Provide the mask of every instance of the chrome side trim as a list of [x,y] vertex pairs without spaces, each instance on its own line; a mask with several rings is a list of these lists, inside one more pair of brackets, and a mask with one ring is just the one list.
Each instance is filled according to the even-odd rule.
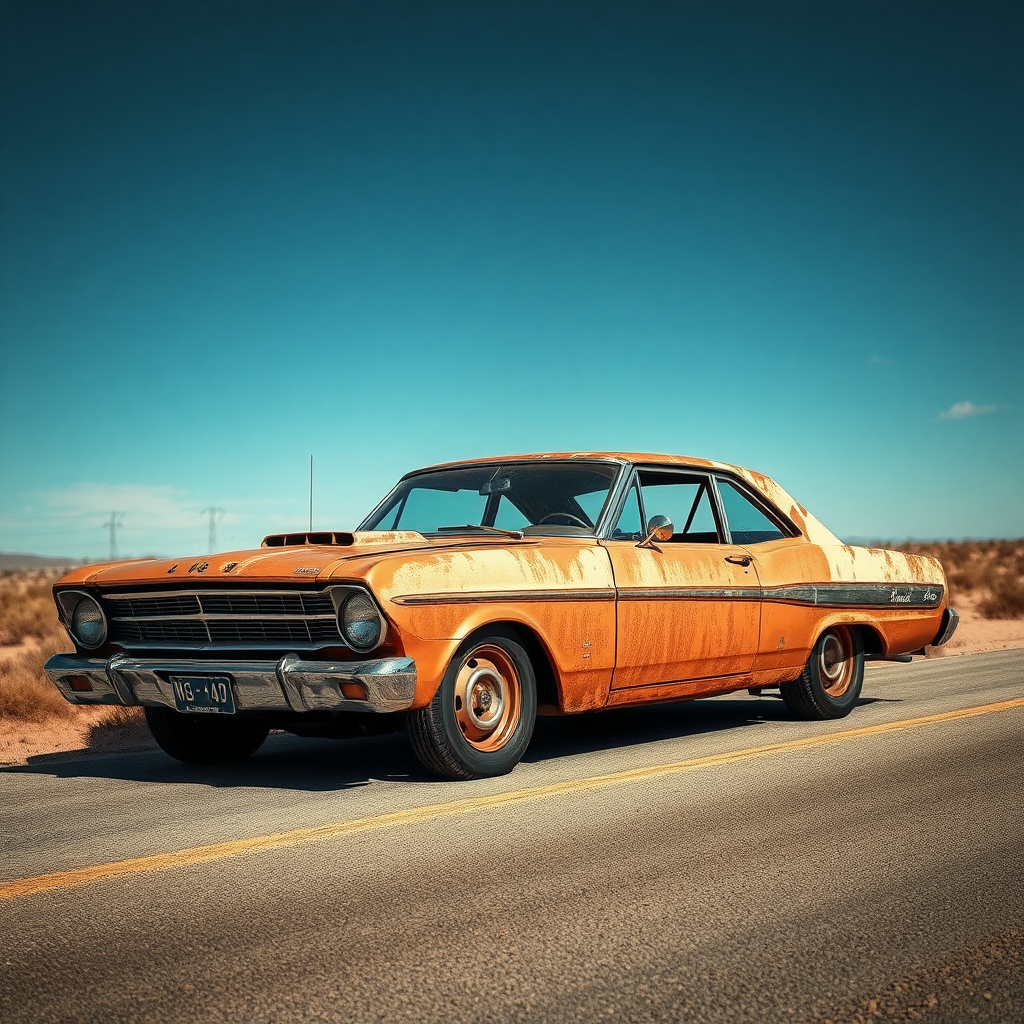
[[944,587],[936,585],[859,583],[839,584],[790,585],[763,589],[763,600],[769,602],[793,603],[820,606],[890,607],[935,608],[942,602]]
[[618,592],[619,600],[731,600],[758,601],[762,599],[762,592],[759,588],[622,588]]
[[625,601],[644,600],[723,600],[762,601],[823,606],[932,608],[941,603],[944,590],[941,586],[899,585],[867,583],[861,584],[838,584],[792,585],[769,588],[750,587],[736,588],[664,587],[635,588],[575,590],[439,593],[400,596],[392,599],[394,604],[406,606],[494,603],[603,601],[616,599]]
[[615,591],[609,588],[577,590],[532,590],[497,592],[491,591],[483,592],[435,593],[399,596],[391,599],[392,603],[403,606],[441,605],[491,603],[556,602],[615,601]]
[[259,651],[275,652],[287,648],[309,652],[332,648],[353,649],[341,639],[324,642],[297,642],[293,640],[272,641],[198,642],[151,640],[146,641],[117,639],[112,644],[127,651],[179,651],[185,654],[203,652]]
[[248,588],[244,584],[231,588],[168,587],[155,591],[129,591],[121,593],[98,591],[103,600],[157,599],[171,597],[196,596],[226,596],[230,597],[247,596],[321,597],[326,593],[327,587],[315,590],[301,589],[276,589]]

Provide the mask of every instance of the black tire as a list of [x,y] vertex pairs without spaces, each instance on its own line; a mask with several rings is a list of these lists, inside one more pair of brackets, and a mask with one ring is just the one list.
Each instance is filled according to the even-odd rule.
[[782,696],[789,709],[796,717],[807,720],[828,720],[842,718],[849,714],[858,701],[863,682],[864,666],[863,642],[858,630],[847,626],[834,626],[824,631],[817,641],[799,678],[780,687]]
[[446,778],[464,780],[509,774],[524,755],[533,733],[537,704],[535,675],[528,655],[512,630],[492,628],[466,640],[456,652],[431,703],[407,716],[407,729],[415,755],[427,769]]
[[225,764],[243,761],[254,753],[263,743],[269,732],[269,726],[257,719],[245,718],[228,718],[183,714],[165,707],[144,707],[147,725],[158,745],[173,758],[188,764]]

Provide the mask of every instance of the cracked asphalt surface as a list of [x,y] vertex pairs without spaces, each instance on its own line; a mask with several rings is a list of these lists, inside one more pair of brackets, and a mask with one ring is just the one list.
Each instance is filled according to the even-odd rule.
[[[47,760],[0,772],[0,882],[575,780],[687,760],[686,769],[438,816],[432,812],[368,831],[0,899],[0,1017],[8,1022],[77,1021],[762,1021],[973,1020],[1017,1022],[1024,1018],[1024,706],[844,739],[842,733],[1024,697],[1024,651],[1010,651],[869,668],[861,707],[840,723],[790,721],[780,700],[745,696],[540,722],[526,761],[508,778],[463,784],[434,781],[418,768],[402,735],[340,742],[276,736],[245,766],[188,769],[157,753]],[[702,766],[696,759],[833,733],[835,741]]]

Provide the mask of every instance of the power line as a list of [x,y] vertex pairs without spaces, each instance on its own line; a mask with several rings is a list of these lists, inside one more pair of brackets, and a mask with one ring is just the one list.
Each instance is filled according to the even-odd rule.
[[125,516],[125,512],[112,510],[108,521],[101,525],[104,528],[109,528],[109,561],[116,561],[118,556],[117,554],[116,531],[121,525]]
[[216,522],[218,518],[222,518],[225,513],[223,509],[214,506],[210,506],[205,509],[201,510],[200,515],[209,515],[209,527],[208,540],[209,554],[214,554],[217,548],[216,527]]

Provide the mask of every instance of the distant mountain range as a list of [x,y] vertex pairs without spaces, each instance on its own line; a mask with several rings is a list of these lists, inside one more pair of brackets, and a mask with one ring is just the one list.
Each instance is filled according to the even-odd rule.
[[67,557],[51,557],[20,553],[0,553],[0,571],[17,571],[31,569],[69,567],[88,563],[89,559],[78,559]]

